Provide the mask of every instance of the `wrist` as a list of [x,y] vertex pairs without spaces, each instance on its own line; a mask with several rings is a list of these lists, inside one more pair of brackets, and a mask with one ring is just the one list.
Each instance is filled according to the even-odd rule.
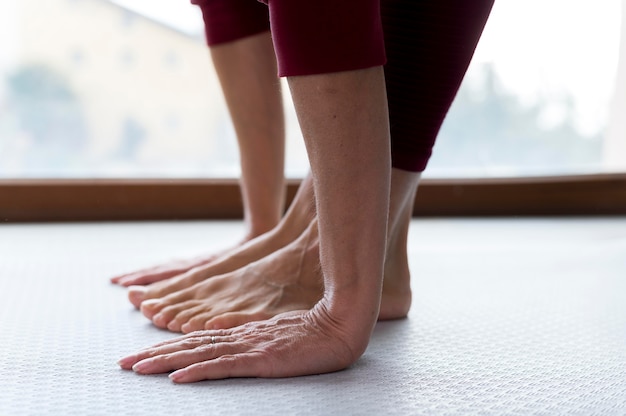
[[378,318],[380,303],[380,294],[360,293],[353,290],[339,290],[327,291],[324,296],[315,306],[312,311],[330,325],[335,333],[343,339],[353,353],[355,361],[365,351]]

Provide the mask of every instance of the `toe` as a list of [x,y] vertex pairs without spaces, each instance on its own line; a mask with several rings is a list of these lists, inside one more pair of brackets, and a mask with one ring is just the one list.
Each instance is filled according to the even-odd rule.
[[154,325],[160,328],[165,329],[169,329],[169,325],[171,321],[170,321],[164,313],[158,313],[152,317],[152,321]]
[[171,320],[167,325],[167,329],[173,332],[185,332],[183,331],[182,331],[180,322],[178,320],[174,319],[175,320]]
[[128,288],[128,297],[130,302],[137,308],[139,308],[142,302],[145,300],[146,296],[147,288],[144,286],[139,286],[135,285]]
[[187,334],[191,332],[195,331],[197,330],[192,328],[194,327],[188,322],[181,326],[181,331],[183,334]]
[[153,323],[158,327],[175,332],[181,332],[181,326],[186,323],[189,319],[195,315],[195,309],[198,305],[198,301],[188,301],[181,303],[168,306],[161,309],[152,319]]
[[206,321],[203,329],[227,329],[242,325],[249,322],[263,320],[271,318],[274,315],[266,313],[252,313],[230,312],[231,313],[226,313]]
[[208,313],[204,313],[195,316],[187,321],[185,324],[181,326],[181,331],[184,333],[189,333],[194,331],[198,331],[204,329],[206,322],[211,319],[213,315]]
[[140,309],[142,313],[146,318],[151,319],[165,306],[159,299],[151,299],[143,301],[140,305]]

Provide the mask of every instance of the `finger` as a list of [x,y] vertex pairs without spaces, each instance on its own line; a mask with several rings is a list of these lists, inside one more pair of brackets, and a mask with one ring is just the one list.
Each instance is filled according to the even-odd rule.
[[233,355],[223,355],[213,359],[193,364],[172,373],[169,376],[171,380],[177,383],[187,383],[208,380],[222,379],[236,377],[272,377],[271,363],[268,359],[258,352],[252,353],[244,353]]
[[162,342],[141,350],[134,354],[124,357],[117,362],[124,369],[131,369],[134,364],[143,360],[163,354],[169,354],[178,351],[195,348],[201,345],[217,343],[218,342],[231,342],[233,338],[231,337],[229,332],[223,331],[200,331],[175,338]]
[[[195,345],[191,348],[162,353],[140,361],[132,366],[133,371],[142,374],[154,374],[166,372],[183,368],[195,363],[213,359],[223,355],[237,353],[245,347],[223,337],[219,337],[211,336],[209,340],[203,339],[200,344]],[[187,345],[192,345],[188,341]]]

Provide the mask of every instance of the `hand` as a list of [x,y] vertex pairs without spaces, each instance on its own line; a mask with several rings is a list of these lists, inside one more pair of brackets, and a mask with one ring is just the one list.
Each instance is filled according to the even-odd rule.
[[[321,301],[312,310],[284,313],[266,321],[253,322],[227,330],[217,330],[199,331],[161,343],[120,360],[120,367],[130,369],[140,374],[153,374],[175,371],[169,375],[173,381],[179,383],[193,382],[208,379],[220,379],[234,377],[285,377],[325,373],[344,369],[358,359],[365,349],[363,342],[354,342],[355,337],[349,336],[343,324],[330,317]],[[371,328],[366,327],[368,335]]]

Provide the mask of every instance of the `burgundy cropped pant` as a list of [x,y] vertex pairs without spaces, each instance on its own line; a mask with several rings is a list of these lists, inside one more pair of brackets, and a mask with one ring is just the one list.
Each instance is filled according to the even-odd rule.
[[269,0],[267,6],[255,0],[191,0],[202,8],[208,45],[215,45],[232,41],[263,32],[271,29],[280,76],[295,76],[336,72],[384,65],[390,120],[392,163],[395,168],[416,172],[423,171],[431,155],[436,137],[464,76],[492,7],[493,0]]

